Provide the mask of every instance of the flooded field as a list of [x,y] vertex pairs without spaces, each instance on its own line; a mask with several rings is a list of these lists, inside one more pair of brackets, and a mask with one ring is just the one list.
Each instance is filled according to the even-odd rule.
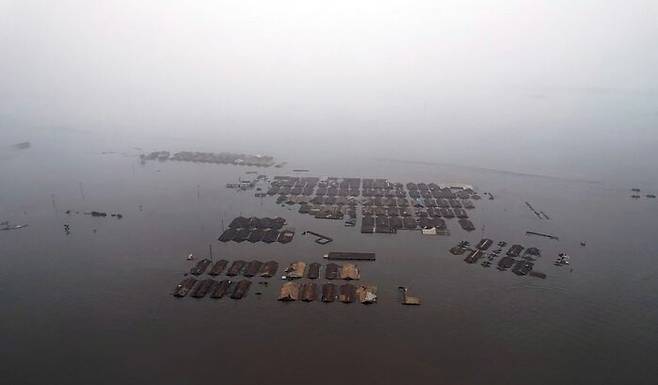
[[[30,226],[0,233],[0,302],[5,310],[1,321],[0,356],[8,384],[59,383],[115,383],[202,384],[211,380],[242,384],[330,384],[339,380],[340,367],[351,367],[350,381],[384,384],[420,383],[431,377],[435,383],[508,384],[648,383],[658,375],[651,359],[658,353],[658,268],[656,262],[655,224],[658,202],[650,199],[633,200],[625,186],[433,164],[406,163],[371,159],[320,161],[303,153],[279,169],[163,161],[139,162],[140,150],[121,144],[93,142],[78,152],[67,146],[36,142],[27,151],[10,153],[0,166],[1,220]],[[455,219],[445,219],[450,235],[423,236],[419,230],[383,234],[358,232],[362,215],[358,211],[356,228],[345,226],[343,220],[325,220],[298,213],[299,205],[276,204],[276,196],[254,197],[256,191],[226,188],[226,184],[254,177],[251,170],[268,176],[306,174],[291,171],[303,165],[310,175],[469,184],[480,192],[490,192],[496,199],[481,198],[467,213],[477,229],[465,232]],[[377,303],[369,305],[321,302],[322,285],[331,282],[336,296],[343,280],[326,281],[323,269],[308,301],[279,301],[282,270],[294,261],[327,265],[324,255],[334,251],[376,252],[375,261],[356,261],[361,276],[353,285],[376,285]],[[174,297],[171,292],[197,262],[207,255],[211,244],[214,260],[277,261],[280,269],[267,286],[253,283],[243,299]],[[546,273],[546,280],[467,263],[449,250],[461,240],[475,245],[484,237],[498,241],[541,249],[534,269]],[[289,243],[217,242],[218,237],[237,216],[283,218],[297,233]],[[401,286],[423,302],[420,306],[402,306]],[[324,246],[303,231],[311,231],[334,239]],[[82,215],[94,211],[123,214],[121,218]],[[569,265],[555,266],[559,252],[571,256]],[[527,235],[526,231],[557,235],[558,239]],[[328,362],[336,368],[336,376],[324,375]]]

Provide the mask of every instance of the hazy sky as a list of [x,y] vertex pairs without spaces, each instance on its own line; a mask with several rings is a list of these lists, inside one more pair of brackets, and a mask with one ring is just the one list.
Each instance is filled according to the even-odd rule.
[[541,147],[552,143],[603,144],[627,149],[650,142],[658,145],[658,0],[446,1],[96,1],[0,1],[0,119],[44,126],[48,125],[121,132],[139,131],[174,136],[242,135],[246,129],[263,136],[275,131],[312,137],[315,129],[362,141],[406,134],[450,140],[464,137],[470,140],[487,139],[502,145],[512,137],[521,138],[520,146]]

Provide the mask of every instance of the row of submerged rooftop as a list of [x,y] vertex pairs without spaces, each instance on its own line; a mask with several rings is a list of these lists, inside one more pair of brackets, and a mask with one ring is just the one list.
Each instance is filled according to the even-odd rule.
[[[277,299],[284,302],[302,301],[311,302],[318,300],[327,303],[338,301],[345,303],[359,302],[363,304],[372,304],[377,302],[377,286],[370,284],[353,284],[349,283],[337,284],[331,282],[317,283],[313,281],[324,278],[328,281],[339,280],[356,281],[361,279],[360,268],[355,264],[350,262],[341,264],[330,262],[325,265],[315,262],[296,261],[291,263],[283,271],[282,280],[287,281],[281,285]],[[279,264],[275,261],[263,262],[256,260],[248,262],[241,260],[230,262],[223,258],[216,261],[204,257],[192,265],[189,272],[175,288],[172,294],[176,297],[186,297],[203,298],[207,296],[213,299],[219,299],[226,296],[237,300],[246,297],[252,285],[251,279],[260,278],[270,278],[276,274]],[[376,261],[375,253],[349,252],[331,252],[323,257],[327,259],[346,260]],[[402,298],[401,303],[405,305],[420,305],[420,299],[408,295],[406,288],[401,286]],[[260,280],[256,295],[262,295],[264,290],[269,286],[269,282]],[[216,280],[216,277],[226,273],[227,279]],[[241,273],[245,279],[235,280]],[[201,278],[205,274],[209,274],[210,278]]]
[[503,241],[498,242],[495,250],[488,251],[494,244],[493,240],[484,237],[476,246],[470,247],[469,241],[460,241],[457,245],[450,249],[450,253],[454,255],[462,255],[468,251],[468,255],[463,260],[469,264],[474,264],[482,260],[481,266],[485,268],[491,267],[498,258],[497,267],[499,271],[505,271],[511,268],[513,273],[519,276],[529,275],[539,278],[546,278],[546,274],[533,270],[536,260],[541,256],[541,252],[538,248],[534,247],[525,248],[523,245],[515,244],[509,247],[502,258],[498,259],[503,253],[503,249],[507,246],[507,242]]
[[148,154],[141,154],[140,158],[142,162],[153,160],[166,161],[179,161],[205,163],[226,164],[251,166],[262,167],[269,167],[275,165],[273,156],[261,155],[244,154],[225,152],[218,153],[206,152],[197,152],[185,151],[177,152],[172,155],[169,151],[155,151]]
[[330,177],[326,178],[314,177],[280,176],[275,176],[271,182],[270,188],[267,192],[268,195],[313,195],[328,196],[399,197],[447,199],[467,199],[471,198],[480,199],[479,195],[475,193],[471,185],[457,184],[416,183],[410,182],[405,185],[398,182],[392,182],[382,178],[377,179],[363,178],[344,178]]
[[361,232],[365,234],[376,233],[393,234],[400,230],[422,230],[425,235],[450,235],[444,218],[448,219],[457,218],[460,226],[466,231],[473,231],[476,227],[470,220],[467,211],[475,208],[474,201],[480,200],[481,196],[474,191],[471,185],[441,185],[434,183],[396,183],[383,179],[340,178],[332,177],[324,179],[317,177],[275,176],[271,182],[267,193],[258,195],[277,195],[276,204],[285,205],[299,205],[298,213],[310,215],[317,219],[346,220],[345,225],[351,227],[356,226],[358,207],[362,213]]
[[295,228],[282,228],[286,223],[286,219],[279,217],[274,218],[264,217],[265,218],[252,217],[248,218],[240,216],[233,219],[229,225],[228,229],[225,229],[219,237],[218,240],[222,242],[231,242],[229,241],[239,242],[248,241],[252,243],[261,242],[270,243],[277,242],[285,244],[290,242],[294,239],[295,232]]

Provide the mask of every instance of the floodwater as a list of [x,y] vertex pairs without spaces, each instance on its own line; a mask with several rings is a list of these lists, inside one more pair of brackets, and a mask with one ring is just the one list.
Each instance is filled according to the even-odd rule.
[[[477,201],[471,217],[478,229],[468,234],[450,219],[450,237],[423,237],[417,232],[402,231],[394,235],[363,235],[339,221],[321,221],[274,204],[274,198],[258,199],[250,192],[227,190],[225,184],[249,177],[247,167],[175,162],[138,163],[139,149],[196,150],[190,143],[131,143],[94,140],[84,137],[75,142],[34,140],[29,150],[3,150],[0,166],[0,218],[29,228],[0,232],[0,377],[5,384],[204,384],[215,382],[238,384],[333,384],[337,383],[416,384],[654,384],[658,374],[654,359],[658,354],[658,246],[655,241],[658,200],[631,200],[629,186],[601,181],[527,175],[438,164],[403,163],[356,156],[336,157],[332,163],[308,150],[273,155],[290,162],[286,167],[257,170],[269,176],[291,174],[293,168],[310,168],[309,176],[385,177],[392,181],[463,182],[494,194],[497,199]],[[359,304],[283,303],[276,301],[281,280],[272,278],[268,287],[253,286],[244,300],[176,299],[170,293],[190,266],[186,254],[205,255],[211,243],[215,258],[277,260],[282,270],[290,261],[323,262],[322,255],[329,251],[376,251],[377,261],[360,263],[362,281],[379,286],[378,304],[368,306]],[[541,248],[543,255],[534,268],[549,275],[543,280],[468,264],[447,251],[461,239],[477,242],[482,236]],[[217,243],[222,226],[237,216],[283,216],[298,232],[290,244]],[[420,307],[401,307],[397,286],[405,285],[424,302]],[[66,210],[122,212],[123,220],[64,214]],[[300,233],[307,229],[334,237],[334,242],[322,247]],[[572,255],[572,266],[557,267],[552,264],[560,251]],[[526,229],[559,235],[559,241],[525,235]],[[526,200],[552,219],[539,221],[525,205]]]

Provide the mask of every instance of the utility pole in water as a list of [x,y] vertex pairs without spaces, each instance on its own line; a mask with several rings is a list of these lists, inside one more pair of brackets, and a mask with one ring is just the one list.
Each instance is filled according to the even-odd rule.
[[52,204],[55,214],[56,217],[57,215],[57,208],[55,200],[55,194],[51,193],[51,196]]
[[86,200],[85,198],[84,189],[83,191],[83,186],[82,182],[79,182],[80,193],[83,201]]

